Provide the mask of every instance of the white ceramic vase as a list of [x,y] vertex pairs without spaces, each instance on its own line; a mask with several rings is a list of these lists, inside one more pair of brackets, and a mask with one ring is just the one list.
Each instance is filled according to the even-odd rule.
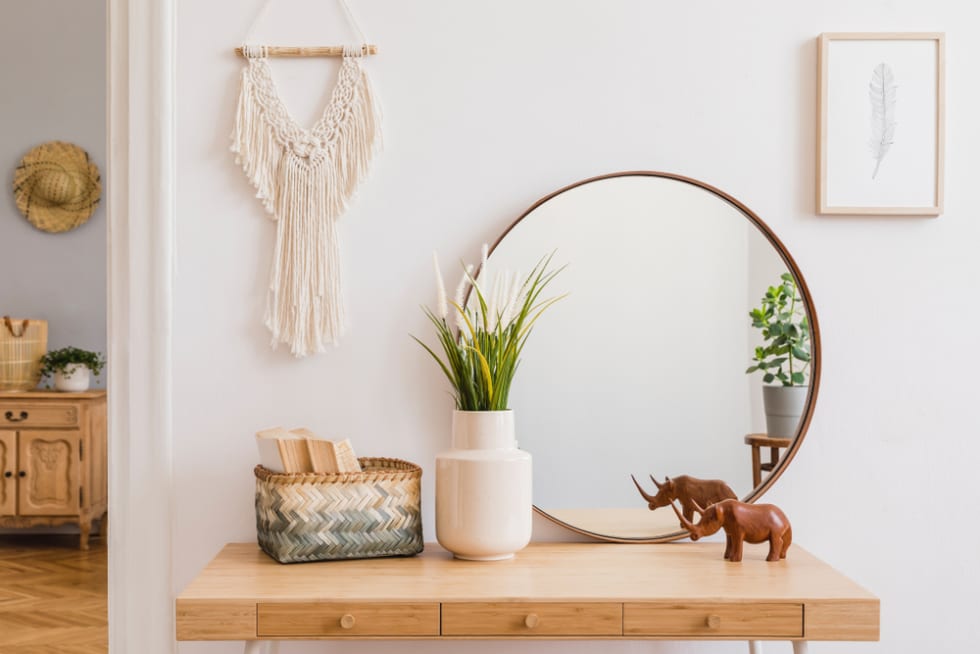
[[66,392],[80,392],[88,390],[90,383],[90,370],[87,366],[79,364],[70,364],[65,367],[65,372],[54,372],[54,385],[56,390]]
[[508,559],[530,542],[532,523],[532,456],[516,446],[513,411],[457,411],[453,414],[452,448],[436,456],[436,536],[439,543],[458,558],[484,561]]

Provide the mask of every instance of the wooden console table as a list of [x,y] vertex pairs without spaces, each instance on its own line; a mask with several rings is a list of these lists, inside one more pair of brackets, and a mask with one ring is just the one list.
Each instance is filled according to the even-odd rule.
[[786,561],[766,563],[767,545],[748,545],[741,564],[723,561],[723,543],[632,544],[534,543],[507,562],[472,562],[456,560],[433,544],[417,557],[282,565],[265,556],[254,543],[229,544],[176,599],[177,641],[246,640],[245,653],[274,652],[279,640],[360,639],[455,639],[748,640],[754,653],[760,640],[792,640],[795,653],[805,652],[808,640],[878,640],[879,631],[879,599],[794,544]]

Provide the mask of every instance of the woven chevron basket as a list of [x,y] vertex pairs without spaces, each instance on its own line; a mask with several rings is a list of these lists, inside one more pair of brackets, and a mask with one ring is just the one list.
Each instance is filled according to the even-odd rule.
[[420,503],[422,469],[415,464],[396,459],[380,458],[360,458],[362,473],[274,473],[260,465],[255,468],[256,486],[256,511],[258,543],[267,554],[282,563],[416,555],[423,549]]

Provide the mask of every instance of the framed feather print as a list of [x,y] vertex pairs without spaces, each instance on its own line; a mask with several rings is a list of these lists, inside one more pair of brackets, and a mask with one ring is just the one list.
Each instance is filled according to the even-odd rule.
[[817,201],[819,214],[939,216],[943,209],[944,92],[944,35],[940,33],[823,33],[818,40],[818,159]]

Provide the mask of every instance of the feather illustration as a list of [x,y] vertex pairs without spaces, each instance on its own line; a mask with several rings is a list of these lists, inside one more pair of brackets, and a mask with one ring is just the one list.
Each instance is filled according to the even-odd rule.
[[869,97],[871,105],[871,137],[869,141],[869,145],[875,165],[872,175],[873,180],[876,176],[882,161],[893,143],[896,125],[895,118],[895,112],[897,89],[891,67],[886,63],[880,63],[874,68],[869,86]]

